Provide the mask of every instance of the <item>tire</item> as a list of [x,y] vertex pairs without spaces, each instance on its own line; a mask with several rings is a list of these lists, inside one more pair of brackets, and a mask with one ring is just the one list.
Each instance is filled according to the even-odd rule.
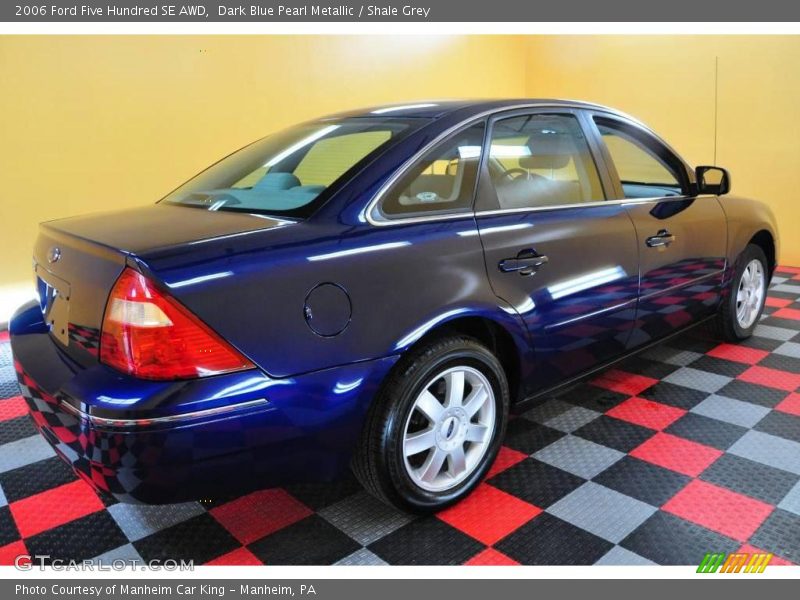
[[[469,494],[482,480],[495,458],[504,435],[509,405],[509,388],[503,368],[496,357],[476,340],[462,335],[437,340],[403,358],[384,383],[369,412],[360,444],[353,457],[353,471],[365,489],[384,502],[404,510],[420,513],[437,511],[457,502]],[[451,397],[457,399],[461,390],[464,403],[449,401]],[[463,450],[464,462],[460,461],[459,446]],[[429,396],[438,404],[438,408],[431,404]],[[468,437],[477,440],[482,435],[482,441],[469,441]],[[462,376],[464,382],[461,388],[458,383]]]
[[[769,276],[769,269],[766,257],[762,249],[757,245],[749,244],[744,250],[739,257],[729,293],[723,301],[718,317],[718,329],[722,338],[731,342],[738,342],[751,337],[762,315],[767,293]],[[755,276],[758,280],[755,289],[749,279],[755,268]],[[740,311],[742,304],[750,303],[750,310]]]

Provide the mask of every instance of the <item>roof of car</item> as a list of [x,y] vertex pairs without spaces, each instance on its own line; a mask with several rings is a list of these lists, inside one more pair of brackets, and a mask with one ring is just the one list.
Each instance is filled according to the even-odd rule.
[[561,99],[529,98],[516,98],[518,99],[446,100],[423,100],[376,106],[339,113],[334,117],[363,117],[381,115],[389,115],[410,118],[439,118],[457,111],[463,112],[467,117],[469,113],[477,114],[490,111],[535,105],[566,106],[593,109],[622,114],[615,110],[601,105],[580,101]]

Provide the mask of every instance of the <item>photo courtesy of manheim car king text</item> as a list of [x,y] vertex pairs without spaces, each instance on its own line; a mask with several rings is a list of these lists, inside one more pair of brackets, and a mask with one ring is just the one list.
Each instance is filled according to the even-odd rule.
[[0,6],[0,392],[0,596],[31,599],[303,598],[522,597],[531,593],[590,594],[603,587],[616,595],[685,594],[696,587],[787,586],[800,577],[800,339],[800,145],[800,9],[772,0],[754,6],[717,2],[632,7],[623,2],[557,4],[439,0],[390,4],[203,1],[191,4],[50,0]]

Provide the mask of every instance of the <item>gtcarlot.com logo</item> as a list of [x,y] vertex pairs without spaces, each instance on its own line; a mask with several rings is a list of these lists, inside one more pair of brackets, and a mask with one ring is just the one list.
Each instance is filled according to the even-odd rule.
[[55,558],[49,555],[20,555],[14,558],[14,567],[21,571],[41,570],[48,569],[58,571],[122,571],[128,569],[141,570],[190,571],[194,570],[194,561],[178,560],[171,559],[144,561],[133,558],[112,560],[88,559],[78,561],[74,560],[66,560]]

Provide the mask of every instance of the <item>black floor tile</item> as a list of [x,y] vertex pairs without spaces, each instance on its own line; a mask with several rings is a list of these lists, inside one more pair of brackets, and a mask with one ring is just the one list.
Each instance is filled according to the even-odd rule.
[[198,565],[205,563],[240,546],[236,539],[208,513],[204,513],[197,516],[157,532],[133,543],[136,549],[145,560],[151,560],[155,559],[192,560]]
[[791,440],[796,442],[800,442],[800,416],[782,412],[783,411],[772,411],[765,416],[755,427],[756,430],[771,434],[782,438]]
[[495,548],[522,564],[531,565],[592,565],[612,548],[613,544],[554,516],[544,512],[496,544]]
[[13,502],[76,480],[77,477],[69,466],[58,457],[52,457],[0,474],[0,485],[9,503]]
[[527,458],[490,479],[488,483],[500,489],[541,508],[546,508],[583,484],[585,480],[572,474],[532,458]]
[[352,475],[348,473],[345,477],[332,482],[294,484],[285,487],[286,491],[306,505],[314,510],[320,510],[363,490],[362,486],[358,483]]
[[800,375],[800,359],[784,355],[774,353],[767,356],[758,363],[757,365],[792,373]]
[[668,363],[653,361],[640,356],[636,356],[626,360],[620,365],[620,369],[632,373],[656,379],[661,379],[672,373],[681,367],[669,364]]
[[549,445],[564,436],[565,434],[559,431],[531,421],[523,417],[519,417],[511,420],[508,424],[504,441],[504,445],[523,453],[527,454],[531,454]]
[[599,412],[605,412],[616,406],[626,400],[629,396],[624,394],[605,389],[591,384],[583,384],[570,389],[558,394],[558,399],[579,406]]
[[248,549],[267,565],[273,564],[278,565],[294,564],[309,565],[332,564],[361,548],[361,545],[317,515],[312,515],[250,544]]
[[724,454],[700,475],[700,479],[732,490],[768,503],[774,505],[779,504],[796,483],[800,480],[800,476],[731,454]]
[[732,377],[736,377],[748,369],[750,365],[709,356],[704,356],[691,363],[691,368],[711,373]]
[[669,514],[658,511],[624,539],[619,545],[661,565],[699,565],[706,553],[711,552],[729,553],[738,550],[740,544],[736,541]]
[[641,397],[686,410],[689,410],[701,402],[710,395],[708,393],[661,381],[639,394]]
[[655,434],[654,430],[604,415],[602,415],[591,422],[575,431],[575,435],[602,445],[627,453],[635,448]]
[[759,548],[785,558],[795,563],[800,563],[800,516],[781,509],[776,509],[765,521],[751,538],[750,543]]
[[734,380],[727,384],[715,393],[719,395],[748,402],[769,408],[773,408],[785,398],[789,394],[787,392],[738,380]]
[[665,432],[721,450],[726,450],[747,432],[747,428],[710,418],[697,414],[689,412],[666,428]]
[[433,516],[407,524],[370,545],[368,549],[388,563],[394,565],[460,565],[486,547],[482,544]]
[[49,555],[48,563],[54,560],[73,560],[77,561],[92,558],[125,544],[129,541],[109,513],[105,511],[99,511],[28,538],[24,542],[28,551],[31,555],[42,556]]
[[26,415],[0,422],[0,444],[5,444],[38,434],[38,433],[30,417]]
[[687,485],[691,481],[690,477],[632,457],[626,456],[594,478],[593,481],[654,506],[660,507]]
[[15,522],[8,506],[0,507],[0,547],[7,545],[20,539],[20,535]]

